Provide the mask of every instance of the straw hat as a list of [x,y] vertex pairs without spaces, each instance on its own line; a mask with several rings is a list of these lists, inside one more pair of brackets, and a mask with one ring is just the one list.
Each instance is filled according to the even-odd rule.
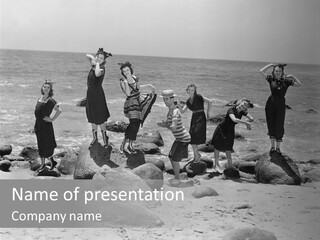
[[176,96],[176,94],[174,94],[173,90],[164,90],[163,92],[162,90],[161,96],[163,97],[172,98]]

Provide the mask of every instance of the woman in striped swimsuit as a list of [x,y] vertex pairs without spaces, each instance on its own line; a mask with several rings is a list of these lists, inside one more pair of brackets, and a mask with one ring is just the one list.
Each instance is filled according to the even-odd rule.
[[[127,98],[124,104],[124,112],[125,116],[129,119],[129,124],[126,130],[124,139],[120,147],[121,152],[125,151],[130,154],[135,154],[136,152],[133,146],[133,141],[135,141],[140,125],[142,126],[146,118],[150,112],[153,105],[156,99],[155,89],[153,85],[150,84],[142,85],[139,84],[139,79],[133,75],[133,71],[132,66],[129,62],[123,63],[125,64],[120,63],[121,67],[120,66],[121,74],[125,77],[120,79],[120,86]],[[151,92],[147,94],[141,94],[140,89],[148,86],[151,90]]]

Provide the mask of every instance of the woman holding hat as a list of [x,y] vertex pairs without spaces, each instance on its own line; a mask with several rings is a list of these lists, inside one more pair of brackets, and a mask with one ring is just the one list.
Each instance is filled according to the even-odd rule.
[[[156,99],[155,89],[153,85],[149,84],[144,85],[140,85],[139,78],[133,75],[133,70],[132,65],[128,62],[123,63],[119,63],[122,76],[125,77],[120,79],[120,86],[123,92],[127,96],[124,105],[124,112],[125,116],[129,119],[129,124],[126,130],[125,134],[124,139],[120,147],[121,152],[125,151],[130,154],[135,154],[136,152],[133,146],[133,141],[135,141],[139,130],[140,124],[142,127],[146,118],[150,112],[153,105]],[[146,94],[141,94],[140,90],[147,87],[150,89],[150,92]]]
[[[237,101],[235,105],[228,110],[226,115],[223,121],[219,123],[214,132],[213,136],[210,143],[214,146],[215,168],[218,172],[222,172],[221,168],[219,164],[219,155],[220,151],[226,152],[228,163],[228,168],[236,169],[232,164],[232,160],[231,153],[233,149],[235,134],[235,124],[240,123],[246,125],[247,129],[251,131],[251,123],[254,119],[248,113],[248,108],[253,108],[253,104],[249,100],[243,99]],[[241,120],[242,116],[246,116],[248,119],[248,121]]]
[[94,58],[90,53],[86,55],[90,61],[91,67],[87,79],[87,85],[86,108],[86,112],[87,118],[89,123],[91,123],[92,129],[93,139],[91,143],[90,142],[90,147],[96,142],[98,141],[97,132],[98,125],[100,127],[104,143],[104,147],[108,147],[108,137],[106,131],[106,127],[105,123],[110,116],[109,110],[108,109],[104,92],[102,85],[104,79],[106,59],[113,55],[104,51],[103,48],[99,48]]
[[[45,158],[49,158],[51,162],[51,166],[50,170],[53,170],[57,163],[52,157],[54,150],[57,146],[55,139],[54,131],[52,122],[57,119],[61,112],[60,108],[56,101],[52,98],[53,92],[52,83],[46,80],[42,85],[41,90],[42,95],[37,101],[35,108],[35,115],[36,119],[34,129],[30,131],[36,134],[38,148],[38,152],[40,156],[41,160],[41,165],[37,171],[42,171],[45,167]],[[50,116],[53,110],[55,110],[55,115],[51,118]]]
[[[275,152],[281,154],[280,147],[284,133],[285,109],[286,109],[285,98],[286,93],[289,86],[301,86],[301,83],[298,78],[291,74],[286,75],[284,72],[284,68],[287,64],[280,64],[276,65],[271,63],[267,65],[260,70],[261,75],[265,77],[269,84],[271,92],[271,94],[268,99],[265,107],[266,121],[267,119],[268,134],[270,138],[271,144],[270,155]],[[266,71],[270,68],[273,68],[272,73],[267,75]]]
[[186,104],[181,110],[181,113],[184,113],[188,109],[192,110],[192,115],[189,132],[191,136],[191,141],[190,143],[193,149],[195,162],[199,161],[201,156],[198,150],[198,145],[206,143],[206,116],[204,110],[204,103],[208,104],[207,111],[207,115],[208,119],[211,108],[211,101],[208,99],[197,93],[197,86],[193,83],[188,85],[186,90],[190,97],[187,99]]

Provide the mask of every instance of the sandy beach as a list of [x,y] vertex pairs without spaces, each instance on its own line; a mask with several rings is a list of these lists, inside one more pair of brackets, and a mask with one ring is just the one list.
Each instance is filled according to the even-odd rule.
[[[0,229],[1,239],[103,239],[125,239],[129,240],[140,239],[221,239],[229,232],[235,229],[251,227],[256,227],[273,233],[278,240],[300,240],[304,239],[313,240],[319,239],[320,229],[320,192],[318,183],[309,183],[298,186],[259,184],[243,179],[236,180],[227,179],[223,175],[206,180],[203,175],[188,179],[193,181],[194,185],[186,188],[178,188],[184,192],[185,200],[174,203],[165,201],[152,210],[164,223],[161,227],[147,228],[124,226],[118,226],[113,228],[16,228]],[[16,170],[9,172],[0,172],[0,179],[7,179],[14,178],[25,179],[32,178],[32,171],[26,170]],[[214,196],[199,198],[195,198],[191,195],[196,188],[209,186],[217,192],[219,196]],[[177,190],[168,184],[168,179],[171,175],[164,173],[164,190]],[[70,178],[70,176],[63,176],[63,178]]]

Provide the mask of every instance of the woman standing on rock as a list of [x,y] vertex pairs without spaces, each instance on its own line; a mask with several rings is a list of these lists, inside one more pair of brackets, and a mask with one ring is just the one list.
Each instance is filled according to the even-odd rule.
[[[192,115],[189,132],[191,136],[191,141],[190,143],[193,149],[194,157],[195,162],[199,161],[201,156],[198,150],[198,145],[206,143],[206,121],[209,117],[210,119],[211,102],[210,100],[197,93],[197,86],[194,84],[189,84],[186,90],[190,97],[187,99],[186,104],[181,110],[181,113],[184,113],[188,108],[193,112]],[[208,103],[207,112],[207,118],[204,111],[204,103]]]
[[[276,65],[271,63],[267,65],[260,70],[260,73],[265,77],[269,84],[271,92],[271,97],[270,95],[268,99],[265,108],[266,117],[268,129],[268,134],[271,140],[271,144],[270,155],[274,152],[281,154],[280,147],[284,133],[285,109],[286,108],[285,101],[285,95],[289,86],[301,86],[301,83],[298,78],[291,74],[287,75],[284,72],[284,68],[287,64],[280,64]],[[267,70],[272,67],[273,69],[271,75],[266,73]]]
[[[215,167],[218,172],[223,172],[219,164],[219,155],[220,151],[225,151],[228,160],[228,168],[236,169],[232,164],[232,160],[231,153],[233,149],[235,134],[235,124],[240,123],[245,124],[248,130],[251,130],[251,123],[254,119],[248,113],[248,108],[253,108],[253,104],[249,100],[243,99],[237,101],[235,105],[228,110],[226,115],[224,119],[216,128],[212,138],[211,143],[214,147]],[[241,120],[242,116],[246,116],[248,119],[248,121]]]
[[[146,118],[150,112],[153,105],[156,99],[155,89],[153,85],[149,84],[144,85],[140,85],[139,78],[133,75],[132,65],[128,62],[124,63],[119,63],[121,72],[124,78],[120,78],[120,86],[123,92],[127,96],[124,105],[124,112],[125,116],[129,119],[129,124],[126,130],[125,134],[124,139],[120,147],[121,152],[125,151],[130,154],[135,154],[136,152],[133,146],[133,141],[135,141],[140,125],[142,126]],[[141,94],[139,90],[146,87],[150,88],[151,92],[147,94]]]
[[[57,163],[52,156],[57,145],[55,139],[53,126],[52,122],[57,119],[61,112],[60,108],[56,101],[52,98],[53,92],[52,83],[46,80],[43,84],[41,88],[41,92],[42,96],[39,98],[35,107],[35,114],[36,120],[33,132],[36,134],[38,147],[38,152],[40,156],[41,160],[41,165],[37,171],[42,171],[45,167],[45,158],[49,158],[51,162],[51,166],[50,170],[53,170]],[[50,116],[53,110],[55,110],[55,115],[51,118]]]
[[106,127],[105,123],[110,116],[105,97],[104,91],[102,85],[104,79],[106,59],[113,55],[104,51],[103,48],[99,48],[94,58],[90,53],[86,55],[90,61],[91,67],[87,79],[87,83],[86,108],[86,113],[88,121],[92,126],[93,141],[90,143],[90,147],[96,142],[98,141],[97,132],[98,124],[101,130],[104,143],[104,147],[108,147],[108,137],[106,131]]

